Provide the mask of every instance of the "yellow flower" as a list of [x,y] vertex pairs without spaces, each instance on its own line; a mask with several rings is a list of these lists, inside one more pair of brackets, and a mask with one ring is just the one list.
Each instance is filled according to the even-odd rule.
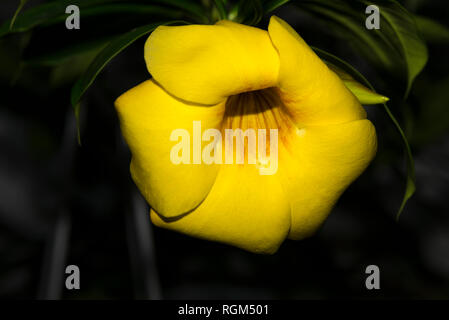
[[[226,243],[257,253],[274,253],[286,237],[297,240],[311,235],[323,222],[342,193],[365,169],[375,154],[377,145],[375,130],[358,100],[344,85],[340,78],[321,61],[299,35],[285,21],[272,16],[267,31],[228,21],[220,21],[214,25],[160,26],[150,36],[145,45],[145,60],[152,79],[144,82],[120,96],[116,102],[123,134],[132,152],[131,171],[133,179],[152,208],[151,219],[155,225],[204,239]],[[226,128],[279,129],[278,169],[274,175],[262,175],[258,170],[262,164],[202,164],[173,163],[169,157],[174,144],[170,138],[173,130],[182,128],[194,136],[193,121],[201,121],[202,131],[215,128],[223,132]],[[205,146],[208,141],[201,141],[201,147]]]

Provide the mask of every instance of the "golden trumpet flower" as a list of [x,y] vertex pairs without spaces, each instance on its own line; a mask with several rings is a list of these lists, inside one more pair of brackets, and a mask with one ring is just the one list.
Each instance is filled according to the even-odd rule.
[[[116,102],[123,134],[132,152],[131,171],[133,179],[151,207],[151,220],[155,225],[204,239],[226,243],[257,253],[274,253],[286,237],[297,240],[311,235],[323,222],[342,193],[363,171],[375,155],[377,144],[375,129],[356,97],[346,88],[341,79],[322,62],[298,34],[285,21],[272,16],[267,31],[228,21],[220,21],[214,25],[160,26],[150,36],[145,45],[145,61],[153,78],[144,82],[120,96]],[[173,132],[180,128],[195,138],[187,141],[188,145],[217,152],[216,148],[209,149],[203,135],[209,128],[224,132],[228,129],[275,129],[278,134],[278,163],[274,174],[261,174],[259,169],[265,165],[263,156],[255,163],[227,163],[214,153],[215,161],[211,163],[200,161],[173,162]],[[191,124],[201,121],[201,133]],[[245,150],[244,158],[248,161],[252,152]],[[269,147],[275,142],[270,140],[265,151],[272,152]],[[226,144],[225,138],[212,146]],[[187,153],[187,159],[198,155]]]

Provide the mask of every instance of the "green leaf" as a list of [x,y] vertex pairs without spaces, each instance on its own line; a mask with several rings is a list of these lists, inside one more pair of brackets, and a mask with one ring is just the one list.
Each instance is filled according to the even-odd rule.
[[283,5],[290,1],[291,0],[268,0],[270,1],[266,1],[263,5],[264,11],[265,14],[273,11]]
[[73,107],[74,109],[75,118],[76,122],[77,132],[77,137],[78,145],[81,146],[81,132],[80,128],[81,128],[80,120],[81,104],[79,103]]
[[224,4],[223,0],[214,0],[215,6],[216,10],[217,9],[219,16],[219,18],[220,20],[227,19],[227,15],[225,3]]
[[[403,57],[404,57],[407,69],[407,86],[405,94],[406,98],[411,90],[411,87],[415,78],[422,70],[426,64],[428,59],[428,53],[426,45],[422,39],[414,18],[405,8],[395,1],[389,1],[388,4],[379,6],[380,14],[383,19],[382,21],[386,21],[390,25],[396,36]],[[367,1],[363,2],[367,5],[371,4]]]
[[[166,17],[168,19],[180,19],[185,15],[198,22],[204,23],[207,22],[207,18],[202,7],[185,0],[167,0],[161,1],[153,0],[151,4],[117,3],[124,0],[59,0],[52,2],[46,3],[32,8],[18,15],[12,28],[10,28],[11,21],[6,21],[0,28],[0,37],[11,33],[24,32],[41,25],[47,26],[64,21],[68,16],[65,12],[66,7],[71,4],[78,5],[82,12],[82,16],[85,17],[118,13],[141,15],[148,15],[151,19],[151,15],[158,15]],[[161,2],[161,5],[155,5],[154,2]]]
[[383,103],[384,108],[393,123],[399,132],[401,136],[405,149],[406,153],[407,169],[406,186],[402,202],[396,216],[396,220],[399,220],[401,214],[407,202],[411,197],[414,193],[416,189],[415,180],[415,173],[413,156],[407,139],[405,134],[400,125],[394,116],[391,112],[386,103]]
[[19,13],[23,8],[24,6],[27,2],[27,0],[20,0],[20,1],[19,5],[14,14],[10,22],[9,29],[10,30],[12,30],[13,27],[16,19]]
[[429,18],[421,16],[415,16],[415,20],[418,27],[424,39],[429,42],[438,43],[449,43],[449,28]]
[[80,52],[65,57],[56,63],[54,63],[56,60],[52,60],[49,62],[53,63],[52,69],[50,75],[50,85],[54,88],[56,88],[66,84],[71,84],[79,78],[86,71],[89,66],[105,45],[95,47],[90,50]]
[[376,60],[382,65],[388,69],[393,69],[395,65],[390,54],[387,54],[392,47],[388,41],[382,41],[379,37],[383,33],[378,33],[373,30],[367,30],[365,27],[365,21],[364,6],[360,6],[356,8],[347,2],[339,0],[330,1],[322,0],[312,0],[310,1],[296,1],[295,4],[300,8],[312,14],[316,17],[332,25],[332,28],[328,28],[329,31],[334,32],[340,37],[349,38],[356,47],[359,53]]
[[230,20],[249,25],[257,25],[262,18],[264,13],[262,4],[260,0],[240,0],[234,8],[232,8],[228,16]]
[[[416,188],[415,183],[415,173],[413,156],[411,150],[411,149],[405,134],[400,125],[384,101],[382,104],[387,114],[399,133],[405,150],[406,158],[406,171],[407,173],[405,191],[402,201],[397,213],[396,218],[398,220],[407,202],[414,193]],[[328,63],[338,67],[357,79],[368,88],[372,91],[375,92],[374,88],[366,78],[352,66],[345,61],[323,50],[316,48],[312,48],[320,57]]]
[[379,1],[375,3],[379,8],[380,18],[380,29],[367,30],[365,26],[366,15],[364,9],[374,3],[363,0],[349,1],[335,0],[331,1],[325,0],[312,0],[308,1],[295,1],[299,8],[311,13],[329,23],[333,23],[333,27],[328,29],[337,33],[337,35],[347,37],[357,47],[357,52],[374,61],[385,69],[394,74],[400,71],[406,79],[405,98],[409,93],[414,80],[424,67],[428,58],[427,47],[421,38],[420,33],[412,15],[396,1],[392,0]]
[[35,57],[24,61],[24,65],[43,66],[54,67],[65,63],[73,57],[78,56],[87,52],[97,51],[103,47],[112,40],[110,37],[102,39],[98,39],[92,42],[83,43],[72,46],[46,54]]
[[108,2],[119,1],[117,0],[58,0],[60,1],[49,2],[32,8],[24,12],[17,16],[13,24],[12,28],[10,28],[11,20],[5,22],[0,28],[0,37],[13,32],[23,32],[45,23],[50,23],[53,21],[59,21],[67,16],[65,10],[67,6],[73,4],[77,5],[81,8],[85,8]]
[[350,75],[344,71],[340,68],[330,63],[327,63],[328,67],[332,70],[338,75],[345,85],[357,98],[361,104],[366,105],[380,104],[388,101],[388,98],[373,91],[368,88],[357,81]]
[[[183,14],[182,11],[176,10],[172,8],[168,8],[156,5],[142,4],[133,4],[113,3],[111,4],[107,4],[90,7],[83,9],[82,14],[83,17],[98,16],[119,13],[125,15],[145,15],[150,17],[155,15],[159,16],[163,16],[174,19],[178,18],[182,18]],[[57,17],[50,23],[55,23],[61,21],[65,21],[67,14]]]
[[201,1],[183,0],[151,0],[152,2],[159,3],[165,5],[169,5],[189,14],[194,17],[196,22],[207,24],[209,19],[208,20],[207,13],[205,7],[197,3]]
[[71,92],[71,102],[74,107],[78,104],[82,96],[94,81],[98,75],[102,70],[113,58],[138,39],[151,32],[160,25],[164,25],[178,23],[185,23],[181,21],[173,21],[171,22],[163,22],[146,25],[135,29],[119,37],[112,41],[99,53],[83,75],[74,85]]
[[345,85],[357,98],[361,104],[366,105],[372,105],[387,102],[389,98],[381,95],[369,89],[353,79],[342,79]]

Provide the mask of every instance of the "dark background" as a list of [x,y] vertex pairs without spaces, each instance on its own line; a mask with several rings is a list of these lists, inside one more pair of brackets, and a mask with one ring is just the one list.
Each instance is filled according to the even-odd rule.
[[[81,12],[81,30],[67,30],[63,22],[50,28],[36,29],[32,35],[11,35],[0,41],[0,298],[122,299],[139,298],[254,298],[319,298],[415,298],[434,299],[449,298],[449,62],[449,44],[428,41],[429,62],[417,79],[406,103],[399,99],[404,89],[403,82],[377,71],[343,41],[331,34],[326,26],[293,7],[287,6],[276,11],[277,15],[289,22],[310,44],[338,55],[358,68],[380,92],[391,98],[390,106],[404,127],[411,144],[416,164],[417,191],[397,223],[394,218],[404,189],[404,158],[399,135],[380,106],[367,106],[369,117],[377,127],[379,142],[378,156],[368,169],[343,195],[323,227],[312,238],[297,242],[287,240],[275,255],[269,256],[251,254],[225,245],[199,240],[150,226],[147,206],[136,191],[129,174],[130,154],[122,139],[113,103],[120,94],[148,78],[143,58],[143,38],[114,59],[100,75],[83,100],[81,118],[81,147],[76,143],[76,126],[70,102],[70,90],[78,70],[83,67],[83,59],[66,64],[62,67],[27,66],[19,73],[20,60],[52,51],[54,47],[93,39],[104,30],[114,35],[117,24],[139,24],[124,17],[108,18],[91,28]],[[410,11],[433,19],[447,25],[449,1],[409,1],[404,3]],[[77,265],[81,272],[81,289],[70,291],[64,288],[64,268],[71,263]],[[369,291],[365,287],[365,268],[372,263],[380,267],[382,289]],[[18,1],[1,1],[0,18],[3,22],[12,16]],[[267,18],[259,25],[266,29]]]

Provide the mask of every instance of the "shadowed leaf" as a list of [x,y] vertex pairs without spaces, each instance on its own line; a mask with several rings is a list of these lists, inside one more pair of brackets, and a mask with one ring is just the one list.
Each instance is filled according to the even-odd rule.
[[449,43],[449,28],[429,18],[421,16],[415,16],[415,20],[420,31],[424,39],[427,41],[435,43]]
[[366,105],[370,105],[383,103],[389,100],[388,98],[377,93],[371,90],[357,81],[350,75],[344,71],[340,68],[328,62],[328,67],[336,73],[342,80],[345,85],[357,98],[361,104]]
[[164,25],[178,23],[183,23],[180,21],[173,21],[171,22],[163,22],[151,24],[137,28],[111,41],[96,57],[82,77],[74,85],[71,92],[71,100],[72,106],[76,106],[79,102],[82,96],[94,81],[98,75],[109,62],[118,54],[138,39],[151,32],[160,25]]
[[[3,23],[0,29],[0,37],[11,33],[24,32],[38,26],[44,25],[46,26],[65,21],[68,15],[65,12],[67,5],[77,5],[82,11],[83,17],[102,15],[117,13],[123,13],[129,15],[147,15],[151,18],[154,14],[165,17],[168,19],[181,19],[184,15],[191,18],[196,21],[203,23],[207,21],[203,8],[189,1],[181,0],[169,0],[159,1],[155,0],[148,4],[143,3],[137,4],[128,3],[122,0],[58,0],[40,5],[32,8],[18,15],[13,22],[14,18]],[[159,6],[154,3],[161,3]]]
[[[357,52],[374,61],[385,69],[394,74],[398,72],[402,73],[406,79],[406,87],[404,96],[407,98],[414,80],[424,67],[428,58],[427,48],[421,36],[413,16],[396,1],[390,0],[378,1],[374,3],[362,0],[351,1],[335,0],[311,0],[307,1],[295,1],[298,7],[333,25],[330,30],[349,39],[353,45],[357,48]],[[367,6],[373,4],[378,5],[380,17],[380,29],[367,30],[365,26],[365,20],[368,16],[363,12]]]
[[264,13],[268,13],[275,10],[276,9],[290,1],[291,0],[268,0],[263,3]]

